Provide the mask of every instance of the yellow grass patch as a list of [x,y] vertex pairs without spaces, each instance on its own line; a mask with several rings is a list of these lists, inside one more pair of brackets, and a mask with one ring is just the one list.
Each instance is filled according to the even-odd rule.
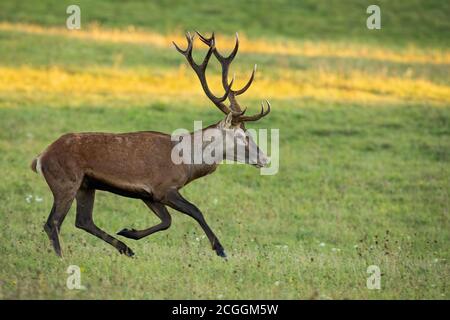
[[[281,55],[290,55],[312,57],[363,58],[401,63],[450,64],[450,54],[449,50],[429,49],[421,49],[412,46],[400,51],[363,44],[354,44],[325,41],[305,41],[283,40],[249,39],[240,34],[240,38],[244,38],[240,43],[240,52]],[[53,36],[62,36],[70,38],[97,41],[117,43],[146,44],[163,48],[169,48],[173,40],[184,46],[185,38],[179,34],[164,35],[149,31],[140,31],[131,26],[127,30],[115,29],[103,29],[94,24],[80,30],[70,30],[58,27],[44,27],[40,25],[0,22],[0,31],[15,31],[34,34]],[[218,46],[224,50],[231,50],[234,44],[234,38],[218,37]]]
[[[43,68],[19,67],[20,68],[0,67],[0,98],[13,106],[29,102],[51,105],[65,105],[76,106],[86,104],[97,104],[101,105],[131,103],[135,105],[147,104],[152,101],[164,99],[170,100],[177,99],[198,99],[205,96],[199,83],[189,68],[183,65],[177,70],[172,71],[152,70],[139,71],[127,69],[101,68],[90,71],[72,72],[55,67],[47,69]],[[450,106],[450,86],[433,83],[424,79],[410,79],[367,74],[355,71],[345,75],[321,71],[297,71],[281,70],[271,78],[258,77],[245,95],[245,99],[314,99],[319,101],[330,102],[371,104],[412,103],[424,103],[443,106]],[[212,89],[220,96],[220,76],[212,75],[210,79]],[[235,88],[244,84],[245,79],[238,79]],[[8,104],[2,101],[2,105]]]

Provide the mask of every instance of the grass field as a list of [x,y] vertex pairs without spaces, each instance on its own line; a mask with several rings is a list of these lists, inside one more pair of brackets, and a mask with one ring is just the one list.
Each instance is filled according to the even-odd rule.
[[[3,226],[0,248],[0,298],[5,299],[359,299],[449,299],[450,88],[449,5],[447,1],[301,1],[245,1],[195,1],[146,3],[139,1],[79,1],[82,13],[82,29],[76,32],[65,29],[67,1],[4,1],[0,3],[0,164],[3,179],[0,185],[0,221]],[[74,206],[64,222],[61,237],[64,259],[56,257],[42,228],[54,200],[44,180],[29,169],[32,158],[63,133],[83,131],[123,132],[145,130],[171,132],[178,127],[192,129],[194,119],[210,125],[222,116],[205,98],[199,84],[181,56],[170,46],[172,38],[183,44],[183,31],[196,29],[206,32],[215,30],[219,38],[218,48],[231,49],[234,31],[239,31],[242,46],[233,67],[238,85],[245,82],[254,63],[258,64],[257,79],[242,102],[256,112],[260,99],[269,99],[274,109],[268,117],[249,128],[280,128],[280,172],[273,176],[261,176],[255,168],[223,164],[216,173],[187,186],[182,193],[202,210],[230,257],[227,263],[216,256],[195,220],[173,211],[172,228],[139,241],[125,240],[137,255],[134,259],[119,255],[114,248],[74,226]],[[159,222],[142,202],[98,192],[94,216],[97,224],[111,235],[125,227],[146,228]],[[367,5],[376,2],[382,9],[382,30],[370,31],[365,26]],[[66,286],[68,265],[79,265],[85,290],[69,290]],[[366,286],[369,265],[378,265],[381,272],[381,290],[369,290]],[[219,88],[219,66],[213,63],[208,74],[215,90]],[[198,60],[206,49],[199,47]],[[226,5],[237,10],[223,10]]]

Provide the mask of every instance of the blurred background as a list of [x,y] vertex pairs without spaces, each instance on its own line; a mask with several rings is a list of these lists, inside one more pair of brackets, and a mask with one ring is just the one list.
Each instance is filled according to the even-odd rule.
[[[184,32],[198,30],[207,34],[215,30],[218,38],[218,47],[223,51],[232,50],[234,33],[239,32],[241,39],[240,58],[232,65],[239,84],[245,82],[255,62],[260,66],[258,80],[245,98],[267,98],[284,100],[289,104],[300,104],[310,99],[322,102],[355,103],[377,105],[412,103],[448,105],[448,69],[449,55],[447,50],[449,25],[448,21],[449,5],[448,1],[380,1],[382,20],[380,30],[371,30],[366,27],[368,1],[251,1],[241,2],[169,1],[78,1],[81,12],[81,30],[66,29],[66,9],[72,1],[41,1],[2,1],[0,14],[2,38],[2,105],[15,105],[18,98],[23,107],[25,97],[27,103],[44,102],[49,105],[122,104],[145,105],[155,100],[201,98],[204,94],[184,60],[172,47],[172,40],[184,45]],[[206,50],[200,44],[195,55],[199,61]],[[213,72],[210,81],[218,83],[218,73]],[[211,71],[219,71],[212,66]]]
[[[0,250],[0,298],[168,298],[245,299],[412,298],[449,299],[449,224],[450,82],[450,1],[441,0],[376,0],[172,1],[103,0],[95,1],[24,1],[4,0],[0,2],[0,163],[3,178],[0,187],[0,220],[4,228]],[[272,113],[252,127],[280,129],[280,173],[270,177],[260,176],[255,169],[244,166],[222,166],[218,172],[187,187],[183,194],[200,208],[232,258],[227,265],[215,257],[196,222],[175,212],[172,229],[137,242],[126,241],[139,256],[135,261],[119,256],[112,248],[73,226],[73,208],[61,232],[65,260],[56,259],[42,230],[53,200],[43,180],[29,171],[29,162],[51,142],[67,131],[104,131],[121,132],[147,130],[170,132],[179,127],[193,129],[193,120],[202,120],[205,125],[219,120],[223,115],[207,100],[195,75],[170,42],[185,46],[184,32],[197,30],[207,35],[215,31],[218,49],[225,54],[233,48],[235,32],[239,32],[240,50],[232,66],[237,88],[246,82],[255,63],[259,66],[253,86],[239,101],[255,113],[262,99],[271,100]],[[142,203],[99,192],[95,212],[96,222],[111,234],[125,227],[145,228],[157,222]],[[80,264],[87,291],[70,291],[65,286],[67,265]],[[382,290],[366,289],[367,266],[378,265],[382,272]],[[72,31],[66,27],[67,7],[74,4],[81,8],[81,29]],[[381,8],[381,30],[367,29],[367,6],[374,4]],[[220,67],[212,58],[207,74],[216,95],[221,94]],[[207,50],[197,38],[194,56],[200,62]]]

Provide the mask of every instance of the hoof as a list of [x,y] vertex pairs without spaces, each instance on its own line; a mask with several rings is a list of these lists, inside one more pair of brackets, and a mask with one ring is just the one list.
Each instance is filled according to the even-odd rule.
[[134,255],[134,253],[130,248],[123,244],[124,245],[122,245],[117,248],[120,254],[123,254],[129,257],[133,257]]
[[221,249],[216,249],[216,254],[221,257],[225,259],[226,260],[227,260],[227,256],[223,248],[219,248]]

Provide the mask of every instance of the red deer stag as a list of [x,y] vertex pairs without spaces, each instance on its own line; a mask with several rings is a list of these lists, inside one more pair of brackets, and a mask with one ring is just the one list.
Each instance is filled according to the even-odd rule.
[[[236,96],[243,94],[250,86],[254,78],[255,68],[247,84],[240,90],[231,89],[233,81],[228,82],[229,67],[238,50],[239,42],[237,35],[234,49],[228,57],[223,56],[216,50],[214,32],[209,39],[197,33],[200,39],[209,49],[202,63],[197,65],[192,56],[194,36],[187,33],[187,49],[182,51],[174,42],[175,49],[184,55],[198,77],[206,96],[227,116],[222,120],[200,131],[203,136],[211,129],[217,129],[227,143],[217,162],[210,164],[181,163],[175,164],[170,157],[175,143],[168,134],[150,131],[117,134],[109,133],[72,133],[61,136],[34,159],[31,165],[32,169],[44,177],[54,197],[54,202],[44,229],[52,244],[57,255],[61,256],[59,234],[62,223],[75,198],[77,203],[76,214],[76,226],[102,239],[116,248],[120,253],[130,256],[135,255],[128,246],[99,228],[93,221],[93,211],[95,191],[101,190],[132,198],[140,199],[162,220],[159,224],[143,230],[127,229],[121,230],[118,235],[137,240],[170,227],[171,219],[167,206],[190,216],[196,220],[204,231],[217,255],[226,258],[223,247],[206,222],[200,210],[181,195],[179,191],[182,187],[194,180],[214,172],[219,162],[226,159],[251,164],[259,168],[267,165],[269,161],[250,136],[246,134],[245,122],[258,120],[270,113],[270,103],[266,111],[263,105],[260,113],[252,116],[246,116],[237,101]],[[225,92],[222,97],[216,97],[208,87],[205,74],[208,62],[213,53],[222,66],[222,82]],[[234,142],[245,146],[245,156],[240,156],[230,149]],[[229,99],[229,106],[224,103],[225,99]]]

